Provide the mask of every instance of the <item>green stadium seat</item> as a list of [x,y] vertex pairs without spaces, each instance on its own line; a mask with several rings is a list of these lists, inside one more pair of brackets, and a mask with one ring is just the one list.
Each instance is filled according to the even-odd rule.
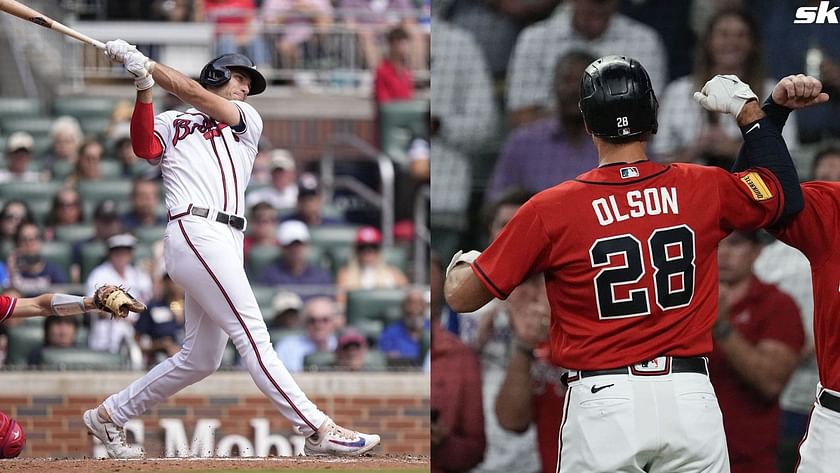
[[137,238],[139,242],[146,244],[151,244],[162,239],[163,239],[166,227],[164,226],[141,226],[132,230],[133,235]]
[[300,335],[306,333],[300,329],[276,329],[269,329],[271,343],[275,344],[285,337]]
[[103,159],[100,163],[100,168],[102,177],[106,179],[122,179],[122,163],[118,162],[115,158],[110,158],[108,159]]
[[84,135],[94,135],[101,139],[105,138],[105,133],[110,123],[110,117],[84,117],[79,119]]
[[106,352],[96,351],[86,348],[45,348],[42,352],[43,357],[42,368],[48,369],[67,370],[121,370],[124,366],[123,359],[119,354]]
[[102,263],[106,255],[105,243],[99,241],[95,241],[84,244],[81,249],[81,266],[80,270],[81,274],[81,280],[86,281],[92,269]]
[[246,259],[246,268],[249,274],[255,279],[259,277],[267,266],[280,256],[282,249],[276,245],[259,245],[250,247]]
[[0,200],[22,200],[28,202],[35,200],[51,200],[55,194],[62,188],[63,182],[47,182],[34,184],[26,182],[14,181],[0,185]]
[[229,369],[234,367],[236,362],[237,356],[237,351],[232,341],[228,339],[228,342],[225,347],[220,367]]
[[6,361],[6,366],[25,366],[29,355],[32,350],[42,345],[44,340],[43,317],[29,318],[24,324],[7,328],[8,342]]
[[123,179],[112,179],[114,180],[92,181],[80,182],[77,188],[82,199],[97,203],[107,199],[112,199],[118,202],[128,202],[132,186],[131,181]]
[[351,246],[354,244],[358,226],[350,225],[330,225],[310,228],[310,243],[312,247],[316,247],[328,252],[334,247]]
[[[336,358],[334,352],[314,352],[304,357],[304,371],[334,371],[339,370],[336,365]],[[375,349],[368,349],[363,362],[363,371],[384,371],[387,366],[387,360],[385,354]]]
[[270,310],[273,298],[279,289],[272,286],[257,285],[253,285],[252,288],[258,304],[264,317]]
[[116,102],[115,100],[107,98],[100,98],[84,96],[76,96],[74,97],[59,97],[54,100],[53,107],[55,116],[69,115],[80,119],[92,117],[97,118],[110,118]]
[[361,319],[353,322],[353,323],[349,325],[358,330],[367,340],[370,346],[378,346],[378,340],[386,324],[382,320],[370,319]]
[[69,284],[55,284],[50,287],[50,292],[64,293],[74,295],[79,295],[84,296],[87,289],[85,283],[79,283],[73,284],[67,283]]
[[66,279],[69,280],[69,272],[68,272],[71,262],[71,245],[69,242],[61,241],[43,242],[41,253],[46,260],[55,264],[58,268],[62,270]]
[[[398,268],[406,274],[408,270],[408,259],[409,251],[407,247],[391,247],[383,248],[383,255],[385,262]],[[337,246],[330,249],[329,255],[334,272],[337,273],[338,269],[347,264],[354,250],[354,246],[349,246],[339,247]]]
[[30,98],[6,97],[0,97],[0,116],[7,118],[23,118],[36,117],[42,115],[42,110],[41,105],[38,99]]
[[384,103],[380,105],[379,111],[380,125],[380,138],[382,149],[392,160],[403,166],[408,166],[410,159],[408,152],[413,137],[420,136],[427,136],[429,106],[429,102],[425,100],[415,100]]
[[19,131],[24,131],[30,133],[36,140],[40,137],[48,136],[52,127],[53,119],[48,117],[34,117],[20,118],[0,117],[0,127],[4,132],[4,134],[9,135],[14,132]]
[[52,199],[42,198],[27,200],[27,204],[36,222],[43,227],[47,216],[52,206]]
[[94,228],[92,224],[79,224],[75,225],[67,225],[57,226],[55,229],[55,240],[65,242],[73,243],[81,240],[90,238],[94,236]]
[[385,325],[390,322],[401,318],[401,304],[405,294],[405,289],[396,288],[398,289],[380,289],[358,290],[348,291],[347,295],[346,312],[348,324],[354,325],[358,321],[369,319],[381,320]]
[[52,166],[52,179],[58,181],[63,181],[74,171],[75,165],[68,161],[55,161]]

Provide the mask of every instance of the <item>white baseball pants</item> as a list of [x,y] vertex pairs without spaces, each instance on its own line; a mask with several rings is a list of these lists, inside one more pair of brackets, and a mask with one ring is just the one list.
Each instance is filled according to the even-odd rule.
[[[836,473],[840,464],[840,448],[836,445],[840,437],[840,414],[823,406],[817,401],[812,409],[806,433],[799,447],[799,453],[800,459],[796,469],[796,473]],[[817,399],[825,389],[818,384],[817,393]],[[833,395],[840,398],[840,393],[829,391]]]
[[168,274],[185,289],[185,341],[180,352],[154,367],[145,375],[120,392],[109,397],[104,404],[116,424],[120,426],[186,387],[208,376],[219,368],[228,336],[232,339],[257,386],[300,431],[305,437],[317,430],[327,417],[305,395],[277,356],[270,342],[269,334],[244,270],[243,253],[243,233],[226,225],[193,215],[188,215],[168,224],[165,235],[165,261]]
[[565,399],[563,423],[561,429],[557,473],[728,473],[730,469],[721,411],[708,376],[697,373],[671,373],[657,376],[636,376],[627,374],[592,376],[570,382]]

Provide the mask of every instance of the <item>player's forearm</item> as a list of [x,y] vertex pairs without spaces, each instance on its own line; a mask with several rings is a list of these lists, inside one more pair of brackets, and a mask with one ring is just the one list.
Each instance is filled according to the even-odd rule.
[[152,75],[157,85],[173,94],[186,103],[193,104],[200,93],[204,91],[203,87],[197,82],[180,72],[170,67],[160,63],[156,63],[152,69]]
[[495,412],[500,426],[507,430],[519,433],[525,432],[531,424],[532,418],[532,398],[530,373],[531,365],[531,357],[519,349],[514,349],[506,371],[504,380],[497,395],[495,402]]
[[[9,318],[22,318],[54,315],[53,303],[53,299],[56,294],[51,293],[47,293],[35,297],[18,299],[13,312]],[[85,311],[92,310],[96,308],[92,298],[85,297],[80,299],[84,310],[76,311],[76,314],[81,314]]]
[[462,313],[475,311],[493,299],[493,297],[478,279],[473,272],[469,264],[462,263],[452,269],[446,279],[444,286],[444,293],[447,303],[454,311]]
[[795,366],[796,354],[790,359],[783,354],[773,353],[763,350],[733,330],[725,339],[716,341],[716,348],[722,351],[728,362],[739,377],[767,400],[774,400],[779,396]]

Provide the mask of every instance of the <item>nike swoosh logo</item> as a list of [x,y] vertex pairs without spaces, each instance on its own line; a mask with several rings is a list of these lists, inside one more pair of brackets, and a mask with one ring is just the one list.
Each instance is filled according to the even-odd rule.
[[365,441],[362,437],[358,440],[353,442],[345,442],[334,440],[330,440],[330,443],[331,442],[338,445],[349,447],[361,447],[365,446]]
[[596,387],[594,384],[591,388],[591,393],[594,394],[606,388],[614,386],[614,384],[609,384],[604,386]]
[[744,134],[748,134],[755,129],[760,129],[760,123],[756,123]]

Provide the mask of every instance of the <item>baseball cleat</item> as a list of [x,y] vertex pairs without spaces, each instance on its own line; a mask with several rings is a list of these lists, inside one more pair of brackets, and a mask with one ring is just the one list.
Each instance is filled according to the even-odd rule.
[[105,447],[110,458],[124,459],[141,458],[145,456],[142,447],[127,446],[126,438],[124,429],[111,422],[102,421],[97,414],[97,408],[86,410],[83,416],[83,420],[90,434],[99,439]]
[[356,456],[364,454],[374,448],[380,441],[379,435],[356,432],[339,426],[328,417],[316,433],[306,438],[304,450],[306,455],[325,455]]

